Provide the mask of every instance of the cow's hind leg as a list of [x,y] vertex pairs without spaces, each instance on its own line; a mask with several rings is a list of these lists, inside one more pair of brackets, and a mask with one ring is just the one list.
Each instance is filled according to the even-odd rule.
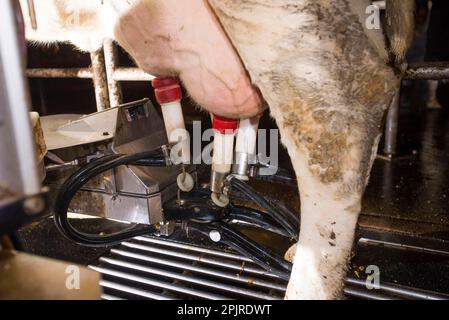
[[331,299],[340,296],[360,208],[362,196],[378,143],[381,123],[386,109],[396,90],[399,82],[380,56],[387,56],[379,52],[372,34],[368,37],[356,12],[364,1],[292,0],[269,1],[265,0],[238,1],[226,0],[209,0],[212,6],[242,58],[254,82],[261,90],[281,131],[282,140],[288,150],[298,179],[301,201],[301,230],[292,274],[287,293],[287,299]]
[[354,233],[361,206],[361,199],[373,155],[377,149],[378,135],[377,130],[369,131],[351,115],[332,110],[330,111],[312,107],[310,111],[304,111],[294,105],[288,107],[295,115],[281,121],[283,142],[289,150],[298,177],[301,202],[301,227],[300,236],[293,261],[294,266],[286,298],[297,299],[334,299],[340,296],[354,237]]

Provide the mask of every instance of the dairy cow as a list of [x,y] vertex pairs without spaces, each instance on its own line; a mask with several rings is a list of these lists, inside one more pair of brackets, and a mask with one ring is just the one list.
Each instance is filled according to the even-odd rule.
[[384,115],[398,89],[406,50],[412,37],[414,0],[387,1],[386,39],[381,29],[367,28],[367,9],[371,3],[367,0],[243,0],[239,1],[225,0],[163,0],[102,0],[35,0],[38,30],[33,30],[28,20],[28,38],[40,42],[60,40],[70,41],[82,50],[96,50],[105,38],[114,38],[133,57],[141,68],[154,75],[180,77],[192,98],[206,110],[222,116],[241,118],[252,116],[262,112],[265,99],[280,129],[283,142],[288,150],[297,176],[301,202],[301,229],[298,243],[288,254],[294,264],[286,299],[333,299],[340,298],[361,205],[361,201],[377,149]]

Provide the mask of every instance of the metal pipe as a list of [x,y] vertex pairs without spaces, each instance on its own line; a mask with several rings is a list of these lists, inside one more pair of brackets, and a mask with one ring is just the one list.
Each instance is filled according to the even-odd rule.
[[[441,294],[437,294],[423,290],[412,288],[402,286],[393,284],[381,283],[380,288],[376,291],[381,291],[398,297],[399,298],[411,299],[430,300],[448,300],[449,296]],[[366,281],[353,278],[348,278],[345,284],[366,289]]]
[[176,280],[187,282],[193,284],[215,289],[229,292],[247,296],[258,299],[272,300],[275,298],[269,295],[254,291],[240,288],[239,287],[213,281],[202,278],[198,278],[193,276],[189,276],[160,269],[140,265],[133,263],[122,261],[116,259],[101,257],[100,262],[115,266],[121,267],[154,275],[169,278]]
[[209,249],[205,248],[201,248],[194,246],[175,242],[157,239],[150,237],[139,236],[133,239],[149,243],[172,247],[174,248],[187,250],[197,252],[204,254],[208,254],[225,258],[234,259],[247,262],[253,262],[252,260],[243,256],[231,253],[223,252]]
[[146,245],[141,245],[134,243],[127,242],[123,242],[122,245],[126,247],[140,250],[148,252],[151,252],[173,257],[180,258],[192,261],[200,262],[211,265],[225,268],[237,271],[238,272],[246,272],[258,275],[261,275],[269,277],[278,278],[276,275],[268,273],[267,271],[261,268],[255,268],[250,266],[246,266],[244,261],[243,263],[235,262],[227,262],[222,260],[214,259],[209,258],[202,255],[197,255],[186,253],[168,251],[164,249],[150,246]]
[[449,251],[437,250],[435,249],[416,246],[408,245],[400,243],[395,243],[386,241],[371,239],[364,238],[360,238],[358,242],[358,244],[363,245],[374,245],[383,247],[387,247],[401,250],[419,252],[417,253],[433,254],[445,256],[449,256]]
[[118,271],[102,267],[97,267],[91,266],[90,268],[100,273],[111,276],[147,285],[156,287],[164,290],[168,290],[180,293],[186,294],[205,299],[216,300],[225,300],[226,297],[219,295],[198,290],[192,289],[178,285],[147,278],[141,277]]
[[37,30],[38,27],[37,22],[35,7],[34,0],[27,0],[29,16],[31,24],[33,30]]
[[127,68],[121,67],[123,68],[119,68],[115,69],[113,76],[113,80],[118,81],[151,81],[155,79],[156,77],[149,74],[138,68]]
[[104,41],[104,50],[105,64],[107,76],[108,85],[109,93],[109,98],[111,106],[114,107],[121,105],[123,103],[123,99],[122,88],[120,82],[114,79],[114,73],[118,65],[118,51],[117,47],[112,40],[109,39]]
[[390,157],[396,154],[398,131],[399,112],[400,102],[400,89],[398,91],[393,99],[389,110],[387,115],[385,133],[385,139],[384,154]]
[[34,68],[26,70],[26,76],[30,78],[72,78],[89,79],[93,79],[93,71],[89,68]]
[[357,288],[351,288],[347,287],[343,290],[346,295],[355,298],[369,300],[381,301],[388,300],[392,300],[394,299],[390,297],[385,295],[374,292],[367,291],[365,288],[365,290]]
[[249,284],[260,287],[277,290],[282,292],[286,290],[286,286],[275,283],[262,280],[246,276],[233,273],[225,272],[218,270],[200,266],[194,265],[173,260],[170,260],[166,258],[162,259],[152,256],[139,254],[118,249],[112,249],[111,252],[112,253],[120,256],[153,263],[170,267],[177,268],[194,272],[210,276],[213,276],[238,282]]
[[105,64],[105,60],[104,53],[102,49],[90,53],[92,65],[93,80],[95,91],[97,111],[102,111],[110,108],[107,76]]
[[[27,77],[32,78],[70,78],[93,79],[93,73],[90,68],[31,68],[26,70]],[[115,81],[151,81],[155,79],[155,77],[137,68],[129,68],[119,67],[114,70],[112,79]]]
[[405,74],[404,79],[417,80],[440,80],[449,79],[449,62],[426,62],[422,63],[410,64],[408,69]]
[[[112,282],[111,281],[101,280],[99,285],[105,288],[106,288],[123,292],[131,294],[145,298],[156,300],[173,300],[163,295],[153,293],[145,290],[142,290],[124,285]],[[119,300],[120,298],[109,295],[103,295],[102,298],[105,298],[109,300]]]
[[102,294],[101,297],[102,300],[114,301],[118,301],[125,300],[125,299],[117,297],[112,295],[106,294]]

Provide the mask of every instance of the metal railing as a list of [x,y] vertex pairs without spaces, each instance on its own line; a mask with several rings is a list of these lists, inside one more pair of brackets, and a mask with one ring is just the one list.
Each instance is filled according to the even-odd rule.
[[120,67],[118,61],[118,50],[116,45],[111,39],[104,42],[103,48],[90,54],[92,64],[91,68],[35,68],[27,69],[26,74],[29,78],[65,78],[88,79],[93,79],[96,101],[97,111],[101,111],[113,107],[117,106],[123,103],[123,96],[120,81],[151,81],[155,77],[146,73],[142,70],[138,68]]

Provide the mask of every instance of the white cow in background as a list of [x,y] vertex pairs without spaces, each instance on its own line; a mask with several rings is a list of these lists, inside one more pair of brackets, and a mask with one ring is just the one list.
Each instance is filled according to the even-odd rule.
[[100,47],[104,39],[113,38],[131,55],[142,69],[154,75],[180,77],[192,98],[206,110],[222,116],[244,118],[261,113],[264,98],[280,129],[283,142],[288,150],[297,176],[301,200],[301,231],[297,247],[290,252],[294,264],[286,299],[336,299],[341,295],[356,226],[361,207],[361,200],[377,150],[384,115],[399,87],[401,67],[395,70],[387,64],[391,59],[400,67],[410,41],[413,23],[413,0],[387,1],[387,30],[390,40],[386,43],[381,30],[366,30],[368,0],[240,0],[127,0],[35,0],[38,30],[33,30],[27,22],[28,38],[40,42],[69,41],[82,50],[92,51]]

